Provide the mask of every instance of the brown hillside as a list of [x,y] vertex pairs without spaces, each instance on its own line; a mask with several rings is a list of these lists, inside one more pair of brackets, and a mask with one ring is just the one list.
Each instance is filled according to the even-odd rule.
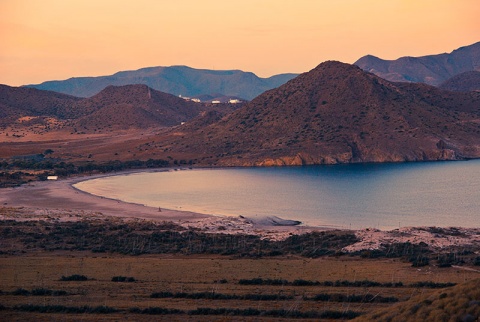
[[447,289],[437,291],[432,294],[416,296],[406,302],[400,303],[386,309],[382,309],[377,311],[360,317],[354,320],[359,322],[364,321],[382,321],[397,322],[420,321],[431,322],[444,321],[478,321],[480,314],[480,278],[473,281]]
[[221,165],[289,165],[362,162],[445,160],[480,157],[480,93],[457,93],[445,92],[426,85],[392,83],[366,72],[355,66],[336,62],[326,62],[309,72],[301,75],[278,88],[264,93],[245,106],[217,122],[202,129],[194,130],[187,124],[175,130],[175,137],[169,140],[168,150],[188,154],[210,156]]
[[111,85],[98,94],[90,98],[83,100],[78,104],[85,109],[95,109],[95,112],[88,115],[75,122],[75,126],[86,130],[111,128],[116,129],[124,129],[132,127],[139,128],[144,128],[154,126],[169,126],[178,125],[182,122],[193,118],[199,114],[205,107],[204,105],[187,101],[181,98],[154,90],[144,85],[128,85],[117,87]]
[[446,81],[439,86],[439,88],[446,90],[463,92],[472,91],[480,91],[480,71],[470,71],[468,72],[462,73],[451,78]]
[[177,125],[194,118],[204,111],[218,109],[228,113],[235,107],[223,104],[216,107],[185,100],[181,98],[154,90],[144,85],[109,86],[101,92],[90,98],[83,99],[53,92],[24,87],[11,87],[0,84],[0,109],[1,125],[6,126],[24,127],[29,125],[33,122],[39,123],[44,118],[53,118],[62,127],[71,126],[74,132],[92,132],[104,130],[111,131],[132,128],[142,129],[150,127],[165,127]]
[[33,88],[19,87],[12,87],[5,85],[0,85],[0,122],[4,125],[13,121],[21,117],[30,116],[49,116],[66,119],[84,115],[84,111],[72,107],[82,99],[67,95],[48,91],[37,90]]

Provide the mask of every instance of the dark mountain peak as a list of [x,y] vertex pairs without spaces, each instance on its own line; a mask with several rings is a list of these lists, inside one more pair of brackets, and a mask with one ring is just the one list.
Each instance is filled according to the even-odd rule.
[[92,103],[98,104],[99,106],[103,106],[111,104],[117,104],[121,103],[130,104],[143,104],[148,102],[152,100],[152,94],[153,90],[147,86],[142,84],[138,84],[134,85],[130,85],[116,86],[110,85],[97,94],[86,100]]
[[[204,155],[217,156],[219,165],[293,165],[330,163],[435,160],[454,159],[479,155],[478,124],[471,120],[478,119],[480,96],[443,91],[425,84],[392,83],[355,66],[335,61],[328,61],[276,88],[262,94],[238,110],[203,128],[185,126],[184,138],[181,143],[189,147],[184,153],[195,151]],[[180,142],[175,142],[171,145],[180,149]]]
[[256,99],[261,100],[272,97],[277,101],[292,100],[293,97],[303,102],[303,106],[307,106],[311,108],[318,106],[326,106],[334,101],[344,101],[360,99],[375,92],[385,92],[387,88],[393,89],[393,84],[382,79],[372,74],[365,72],[357,66],[336,61],[328,61],[322,63],[310,71],[302,74],[281,86],[277,89],[270,91],[270,95],[261,95]]
[[399,58],[395,60],[385,60],[369,55],[360,58],[355,64],[364,70],[375,74],[390,81],[403,82],[420,82],[432,85],[437,86],[451,77],[464,72],[474,70],[480,70],[480,42],[471,45],[458,48],[450,53],[446,53],[416,57],[407,56]]

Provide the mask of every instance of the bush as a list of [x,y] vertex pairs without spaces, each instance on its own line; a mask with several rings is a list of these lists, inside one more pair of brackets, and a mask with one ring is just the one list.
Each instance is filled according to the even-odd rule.
[[105,314],[114,313],[120,310],[110,307],[104,306],[91,307],[87,306],[76,307],[72,307],[60,305],[33,305],[27,304],[29,305],[18,305],[13,308],[15,310],[27,312],[53,313],[82,313]]
[[412,267],[419,267],[428,266],[429,264],[429,258],[425,256],[417,256],[419,257],[411,258],[410,260],[412,263]]
[[427,282],[418,282],[410,284],[410,287],[427,288],[444,288],[454,286],[457,284],[455,283],[436,283],[429,281],[425,281]]
[[39,289],[33,289],[30,293],[34,296],[63,296],[68,294],[66,291],[62,290],[53,290],[41,288],[37,288]]
[[22,288],[19,288],[12,292],[12,295],[17,295],[26,296],[30,295],[30,292],[29,291]]
[[63,281],[85,281],[89,279],[84,275],[73,274],[75,275],[66,276],[62,276],[60,280]]
[[136,281],[134,277],[117,276],[113,276],[111,280],[113,282],[134,282]]
[[141,314],[158,315],[179,314],[184,314],[184,311],[176,309],[172,309],[157,307],[150,307],[148,308],[143,309],[137,308],[133,308],[129,309],[129,312],[132,313]]

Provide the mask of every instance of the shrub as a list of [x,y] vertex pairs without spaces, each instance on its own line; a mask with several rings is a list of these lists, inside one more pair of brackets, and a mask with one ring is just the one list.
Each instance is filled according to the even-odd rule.
[[117,276],[113,276],[111,280],[113,282],[134,282],[136,281],[134,277]]
[[84,313],[105,314],[118,312],[120,310],[110,307],[104,306],[90,307],[88,306],[72,307],[60,305],[34,305],[28,304],[26,305],[20,305],[14,306],[14,310],[29,312],[52,313]]
[[73,274],[75,275],[66,276],[62,276],[60,280],[63,281],[85,281],[89,279],[84,275]]
[[66,291],[62,290],[53,290],[41,288],[37,288],[32,290],[31,293],[34,296],[63,296],[68,294]]
[[19,288],[12,292],[12,295],[19,295],[26,296],[30,295],[30,292],[28,290],[21,288]]
[[430,281],[426,281],[424,282],[418,282],[410,284],[410,287],[427,288],[444,288],[454,286],[457,284],[455,283],[435,283]]

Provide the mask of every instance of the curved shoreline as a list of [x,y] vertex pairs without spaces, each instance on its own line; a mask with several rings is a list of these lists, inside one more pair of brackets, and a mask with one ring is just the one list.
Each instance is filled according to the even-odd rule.
[[321,231],[335,229],[331,227],[311,227],[292,225],[277,225],[273,222],[263,221],[256,221],[240,216],[217,216],[188,211],[175,210],[163,208],[159,212],[159,208],[98,196],[79,189],[72,185],[80,182],[98,178],[121,175],[125,175],[143,172],[151,172],[172,171],[173,169],[159,168],[161,169],[150,169],[130,170],[112,173],[73,177],[56,181],[49,181],[33,182],[14,188],[3,188],[0,197],[0,207],[14,209],[12,217],[7,219],[22,220],[43,220],[76,221],[87,219],[106,219],[114,217],[123,220],[147,220],[157,222],[172,222],[186,228],[190,228],[212,233],[243,234],[253,234],[272,239],[283,239],[294,233],[298,234],[313,231]]
[[[34,213],[46,209],[89,212],[94,213],[101,213],[108,216],[146,219],[158,221],[176,221],[206,218],[212,216],[191,212],[165,209],[159,212],[157,208],[117,200],[94,195],[74,187],[73,185],[83,181],[110,176],[123,175],[141,172],[145,172],[145,170],[129,170],[108,174],[100,174],[88,176],[75,177],[53,181],[32,182],[18,187],[2,189],[2,194],[0,194],[0,203],[5,207],[22,207],[28,209]],[[158,169],[151,172],[164,171]]]
[[[114,175],[122,175],[146,171],[142,170],[129,171],[110,174],[101,174],[90,176],[75,177],[56,181],[33,182],[14,188],[5,188],[1,190],[0,199],[0,206],[3,216],[0,220],[39,220],[62,221],[99,220],[109,220],[114,217],[123,220],[147,220],[155,222],[172,222],[188,229],[193,229],[210,233],[235,234],[253,234],[269,239],[277,240],[284,239],[293,234],[298,234],[336,229],[335,227],[282,226],[266,222],[256,222],[248,218],[240,216],[235,217],[217,216],[185,211],[162,209],[161,213],[157,208],[97,196],[73,187],[73,184],[87,180]],[[417,243],[423,242],[436,249],[443,249],[465,245],[469,245],[477,249],[480,245],[480,228],[442,228],[436,229],[432,227],[403,227],[399,229],[383,231],[376,229],[369,228],[353,231],[360,241],[344,250],[348,252],[353,252],[361,250],[381,248],[384,243],[406,242]],[[163,169],[154,171],[169,171]]]

